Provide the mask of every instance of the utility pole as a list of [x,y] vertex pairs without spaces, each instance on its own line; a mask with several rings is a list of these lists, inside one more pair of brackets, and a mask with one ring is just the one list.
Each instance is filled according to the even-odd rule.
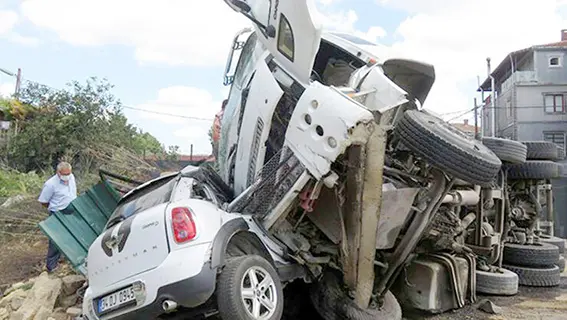
[[478,127],[478,110],[479,106],[477,104],[477,99],[475,96],[474,101],[474,120],[475,132],[475,136],[474,134],[475,139],[480,140],[479,132]]
[[496,100],[495,93],[495,80],[493,76],[491,74],[491,60],[489,56],[486,60],[487,62],[487,66],[488,76],[491,80],[491,91],[492,91],[490,99],[491,104],[491,108],[490,112],[491,116],[491,137],[495,137],[496,135],[495,115],[496,115],[495,109],[496,105],[495,104]]
[[17,97],[18,99],[20,90],[21,84],[21,68],[18,68],[18,70],[16,76],[16,82],[14,95],[16,99]]

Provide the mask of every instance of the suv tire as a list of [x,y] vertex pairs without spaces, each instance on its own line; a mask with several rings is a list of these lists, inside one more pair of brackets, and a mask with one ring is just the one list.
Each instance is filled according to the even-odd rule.
[[415,110],[405,111],[395,130],[404,146],[433,165],[453,176],[473,184],[486,185],[492,182],[502,165],[501,160],[486,146],[479,141],[468,136],[463,132],[455,128],[443,120],[428,114]]
[[217,289],[217,296],[219,313],[222,319],[249,320],[263,319],[270,320],[278,320],[282,317],[283,311],[283,292],[282,285],[277,272],[271,264],[265,259],[256,255],[247,255],[228,259],[221,273],[218,278]]
[[337,319],[346,320],[402,320],[402,314],[401,307],[393,294],[389,290],[385,295],[383,303],[380,308],[372,308],[362,309],[356,305],[352,299],[345,293],[338,277],[333,272],[326,272],[321,280],[311,286],[310,296],[314,307],[321,317],[326,320],[333,320]]

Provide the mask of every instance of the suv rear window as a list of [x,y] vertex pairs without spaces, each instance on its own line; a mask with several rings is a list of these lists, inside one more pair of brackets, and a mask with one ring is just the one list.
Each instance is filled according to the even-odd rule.
[[107,228],[138,213],[167,202],[171,199],[172,193],[177,183],[177,175],[173,175],[148,185],[145,187],[136,191],[120,202],[110,218],[107,225]]

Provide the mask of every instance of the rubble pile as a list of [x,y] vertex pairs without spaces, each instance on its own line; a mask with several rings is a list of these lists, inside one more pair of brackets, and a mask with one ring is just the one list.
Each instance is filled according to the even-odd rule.
[[80,292],[85,283],[85,278],[80,275],[70,275],[62,276],[50,275],[44,271],[39,277],[23,282],[12,285],[4,294],[0,300],[0,320],[70,320],[80,315],[81,311],[80,305],[81,301],[80,296]]

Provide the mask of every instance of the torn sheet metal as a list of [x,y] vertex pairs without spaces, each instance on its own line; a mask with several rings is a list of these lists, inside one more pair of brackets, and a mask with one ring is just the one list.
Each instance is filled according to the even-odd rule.
[[363,103],[365,107],[372,111],[376,111],[383,113],[395,107],[403,104],[409,102],[406,92],[384,74],[381,68],[375,67],[367,73],[367,74],[359,85],[358,89],[361,91],[372,91],[367,94]]
[[286,135],[286,143],[306,168],[316,179],[320,179],[330,171],[331,163],[352,144],[365,144],[373,128],[373,115],[361,105],[336,90],[314,82],[305,91],[299,100],[290,121]]

